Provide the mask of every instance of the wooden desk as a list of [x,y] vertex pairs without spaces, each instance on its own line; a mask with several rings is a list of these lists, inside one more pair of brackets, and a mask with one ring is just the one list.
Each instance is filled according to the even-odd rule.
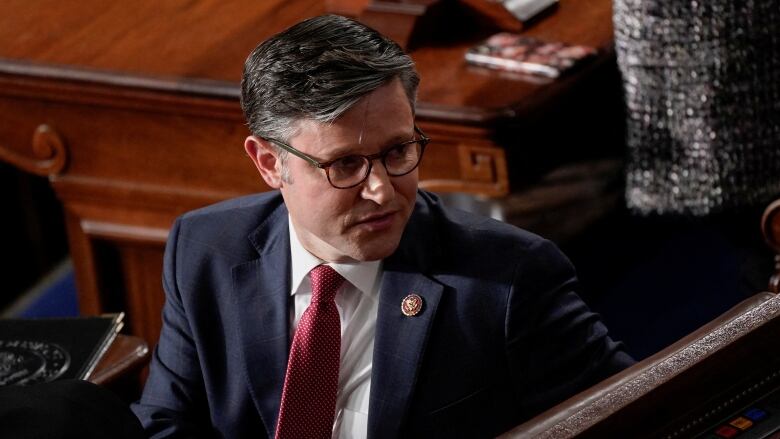
[[[126,309],[129,330],[152,344],[158,338],[163,297],[160,279],[164,242],[173,219],[185,211],[237,195],[267,190],[240,146],[248,132],[238,103],[240,74],[245,57],[258,42],[301,19],[325,12],[325,3],[319,0],[230,1],[139,0],[131,2],[6,0],[0,4],[0,158],[30,172],[48,176],[64,207],[68,238],[76,272],[81,312],[87,315]],[[545,135],[536,140],[528,132],[552,109],[569,103],[578,90],[601,90],[593,83],[614,65],[610,0],[562,0],[556,12],[527,31],[541,37],[596,46],[602,51],[598,59],[577,73],[554,82],[530,83],[463,64],[464,50],[499,29],[469,23],[469,12],[459,8],[459,19],[437,27],[426,40],[417,42],[411,51],[423,79],[419,92],[418,123],[434,139],[420,168],[421,186],[432,190],[466,192],[499,198],[521,184],[514,176],[540,164],[540,152],[561,156]],[[103,295],[100,291],[118,291],[115,295]]]

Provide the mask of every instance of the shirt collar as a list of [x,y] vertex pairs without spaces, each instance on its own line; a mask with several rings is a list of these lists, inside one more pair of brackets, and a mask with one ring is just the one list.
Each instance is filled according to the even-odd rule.
[[[353,285],[365,294],[373,294],[375,290],[374,286],[381,269],[382,260],[378,261],[374,261],[351,263],[326,263]],[[295,294],[310,271],[315,267],[326,262],[311,254],[308,250],[306,250],[297,238],[292,220],[288,215],[292,272],[291,275],[291,295]]]

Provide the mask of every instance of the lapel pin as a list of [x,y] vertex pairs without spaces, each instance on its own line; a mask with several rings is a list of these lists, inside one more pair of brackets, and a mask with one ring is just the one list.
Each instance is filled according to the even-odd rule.
[[401,310],[404,315],[408,317],[414,316],[418,314],[421,310],[423,305],[423,300],[418,294],[412,293],[405,297],[402,301],[401,306]]

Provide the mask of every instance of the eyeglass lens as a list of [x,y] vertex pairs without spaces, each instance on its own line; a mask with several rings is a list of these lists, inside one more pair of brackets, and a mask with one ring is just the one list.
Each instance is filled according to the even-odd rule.
[[[361,183],[368,175],[371,165],[368,157],[357,155],[351,155],[339,159],[332,163],[328,170],[328,176],[332,185],[341,188],[347,188]],[[416,141],[393,147],[385,151],[380,158],[384,165],[389,175],[394,176],[404,175],[412,171],[418,164],[421,156],[422,148],[421,141]]]

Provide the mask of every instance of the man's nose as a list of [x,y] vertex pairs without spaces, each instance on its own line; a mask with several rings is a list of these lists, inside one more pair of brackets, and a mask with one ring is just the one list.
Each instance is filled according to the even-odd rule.
[[371,200],[380,205],[382,205],[392,200],[395,190],[385,167],[381,161],[375,161],[366,180],[363,184],[361,194],[363,198]]

